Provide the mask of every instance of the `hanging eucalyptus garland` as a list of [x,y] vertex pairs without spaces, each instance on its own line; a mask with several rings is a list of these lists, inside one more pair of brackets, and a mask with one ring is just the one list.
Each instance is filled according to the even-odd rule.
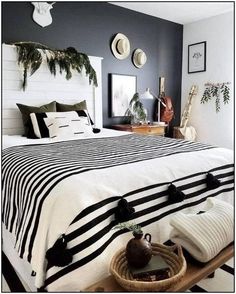
[[221,83],[216,84],[212,84],[208,83],[206,88],[201,99],[201,104],[204,104],[211,100],[213,98],[215,98],[215,102],[216,112],[219,112],[220,110],[220,96],[222,93],[223,97],[223,102],[224,104],[228,104],[230,99],[230,95],[229,93],[230,91],[228,86],[226,85],[229,83],[225,83],[219,84]]
[[23,82],[22,86],[24,91],[26,89],[27,83],[28,74],[33,75],[40,67],[45,57],[49,69],[52,75],[56,76],[57,66],[59,67],[59,72],[62,74],[64,71],[66,74],[66,79],[69,80],[72,76],[72,70],[76,70],[79,74],[85,67],[85,72],[89,79],[90,85],[93,81],[93,85],[97,87],[98,86],[96,73],[92,66],[91,67],[90,61],[87,55],[83,53],[78,52],[75,48],[71,47],[63,50],[53,49],[39,43],[31,42],[18,42],[11,44],[16,46],[18,54],[18,64],[23,66],[24,70],[23,77]]

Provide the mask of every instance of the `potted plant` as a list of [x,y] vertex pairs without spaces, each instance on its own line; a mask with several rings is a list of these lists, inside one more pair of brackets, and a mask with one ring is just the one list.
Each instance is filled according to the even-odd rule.
[[127,121],[127,117],[131,124],[139,123],[140,121],[145,122],[147,118],[147,113],[142,103],[139,98],[139,94],[137,93],[135,93],[129,103],[129,106],[124,115],[126,117],[126,121]]
[[141,268],[147,265],[151,259],[152,255],[151,239],[151,235],[147,233],[148,234],[145,234],[143,239],[143,232],[140,225],[137,225],[133,223],[129,223],[128,222],[124,223],[121,223],[114,227],[114,229],[127,229],[133,232],[133,236],[135,237],[128,241],[127,245],[126,246],[126,255],[127,261],[129,265],[135,268]]
[[133,232],[133,234],[143,234],[143,232],[141,226],[134,223],[124,222],[122,223],[120,223],[113,228],[114,229],[128,229],[128,230]]

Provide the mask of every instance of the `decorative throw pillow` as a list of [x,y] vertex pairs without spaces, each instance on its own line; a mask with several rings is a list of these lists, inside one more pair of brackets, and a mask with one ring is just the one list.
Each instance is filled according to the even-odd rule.
[[[89,120],[88,114],[86,110],[81,110],[79,111],[58,112],[36,113],[31,113],[30,115],[35,135],[37,138],[50,137],[50,138],[55,137],[61,136],[61,133],[65,137],[68,131],[68,136],[81,135],[85,136],[93,133],[92,127]],[[66,128],[64,132],[57,129],[61,128]],[[51,130],[48,126],[53,123]],[[66,127],[59,124],[68,125]],[[55,134],[59,130],[59,135]],[[62,120],[66,120],[66,122]]]
[[46,113],[31,113],[30,115],[31,121],[33,128],[34,134],[36,137],[37,138],[42,138],[49,137],[49,132],[48,128],[45,123],[44,118],[48,118],[47,117]]
[[25,105],[17,103],[18,104],[16,104],[21,112],[22,116],[23,123],[24,127],[24,131],[25,131],[24,135],[29,138],[36,138],[35,134],[34,133],[33,127],[31,122],[30,113],[34,113],[51,112],[56,112],[56,101],[51,102],[51,103],[43,105],[39,107]]
[[93,133],[91,127],[88,123],[86,118],[83,117],[75,120],[71,120],[66,118],[44,118],[45,123],[48,128],[49,132],[49,137],[53,139],[57,139],[76,138],[83,138],[89,135],[90,137]]
[[79,115],[78,119],[73,119],[71,122],[71,126],[73,130],[75,136],[79,136],[78,135],[85,137],[90,135],[93,134],[93,129],[91,125],[88,117],[86,116],[81,116]]
[[61,118],[57,117],[59,118],[44,118],[44,120],[49,132],[49,137],[53,139],[61,138],[65,138],[64,139],[73,137],[73,130],[70,125],[70,120],[67,118]]
[[58,112],[77,111],[75,110],[87,110],[87,107],[86,100],[84,100],[80,102],[72,105],[66,104],[64,104],[56,102],[56,108]]
[[[58,112],[76,111],[86,110],[87,112],[87,107],[86,100],[84,100],[80,102],[72,105],[66,104],[64,104],[56,102],[56,107]],[[91,125],[95,125],[94,124],[89,114],[88,115],[88,116],[90,120]]]

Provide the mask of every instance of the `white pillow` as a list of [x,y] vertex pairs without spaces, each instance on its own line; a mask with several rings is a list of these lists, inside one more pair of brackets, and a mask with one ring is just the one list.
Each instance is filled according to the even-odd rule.
[[[83,134],[85,136],[93,134],[93,131],[87,111],[82,111],[81,114],[83,116],[79,116],[78,112],[74,111],[68,111],[66,112],[55,112],[35,113],[31,113],[30,116],[34,131],[35,135],[39,138],[48,137],[52,137],[52,135],[50,135],[50,131],[46,124],[45,123],[47,118],[54,119],[60,121],[60,123],[64,124],[64,122],[70,126],[71,130],[67,129],[68,130],[68,134],[81,135]],[[54,125],[57,130],[60,126],[56,127],[58,124],[55,123]],[[64,135],[64,131],[59,131],[58,135],[60,135],[62,132]],[[67,119],[68,120],[63,122],[63,119]],[[49,124],[49,121],[47,121],[47,124]],[[51,120],[50,123],[54,123]]]
[[75,135],[77,134],[79,135],[83,134],[85,136],[93,134],[93,132],[92,127],[88,118],[89,117],[80,116],[75,119],[72,119],[70,124],[73,130]]
[[45,123],[48,128],[49,132],[49,137],[54,139],[69,138],[82,138],[90,136],[93,134],[91,126],[88,123],[87,119],[84,117],[80,117],[75,119],[71,120],[67,118],[44,118]]
[[74,133],[72,128],[70,124],[71,121],[67,118],[44,118],[45,123],[49,131],[49,137],[53,139],[66,138],[70,138],[74,136]]

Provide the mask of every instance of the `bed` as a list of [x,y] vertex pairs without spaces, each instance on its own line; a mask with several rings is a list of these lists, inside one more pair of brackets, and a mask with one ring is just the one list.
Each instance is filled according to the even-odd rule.
[[[163,242],[169,239],[170,228],[168,221],[173,214],[178,211],[197,212],[201,210],[207,197],[217,197],[232,203],[233,179],[233,160],[232,151],[203,144],[154,136],[145,136],[137,134],[122,134],[116,131],[104,131],[96,137],[77,140],[71,140],[52,143],[38,143],[8,147],[3,152],[3,221],[5,228],[15,236],[15,247],[20,257],[29,262],[36,273],[35,282],[37,288],[46,287],[48,291],[68,291],[81,290],[108,274],[108,267],[109,261],[117,248],[124,246],[131,236],[129,232],[121,231],[116,231],[112,228],[118,223],[114,218],[114,213],[120,199],[124,198],[136,211],[129,219],[142,226],[145,232],[151,233],[154,242]],[[73,254],[73,262],[65,267],[48,266],[45,256],[47,250],[53,246],[56,241],[63,233],[67,237],[67,246]],[[186,198],[182,201],[174,203],[168,201],[168,187],[172,183],[185,194]],[[209,172],[222,182],[219,188],[213,189],[207,188],[206,177]],[[94,271],[94,266],[98,267],[99,271]]]
[[[120,199],[125,199],[135,212],[129,215],[128,220],[142,226],[144,233],[151,233],[153,242],[164,242],[169,239],[170,230],[169,219],[179,211],[196,213],[204,208],[207,197],[216,197],[233,204],[234,175],[233,177],[233,151],[200,143],[155,136],[148,136],[105,129],[101,128],[101,132],[79,139],[57,140],[43,139],[33,140],[14,134],[13,119],[8,113],[17,113],[8,109],[9,102],[8,97],[13,97],[13,90],[9,90],[11,83],[6,82],[8,90],[4,89],[4,125],[2,171],[3,188],[2,207],[3,249],[13,265],[27,283],[32,291],[43,289],[50,291],[80,291],[108,275],[109,262],[115,251],[126,244],[133,235],[125,230],[113,230],[120,220],[115,217]],[[46,257],[48,251],[62,236],[66,243],[66,248],[72,257],[72,261],[62,267],[51,264]],[[90,101],[95,101],[98,107],[91,104],[93,110],[92,117],[97,125],[101,124],[101,102],[98,98],[100,89],[96,89],[96,93],[92,91]],[[210,174],[221,183],[218,187],[210,186],[206,177]],[[172,184],[183,197],[170,198],[169,188]],[[5,56],[14,55],[11,48],[6,48]],[[14,90],[15,97],[22,98],[22,92]],[[4,58],[5,64],[10,61]]]

